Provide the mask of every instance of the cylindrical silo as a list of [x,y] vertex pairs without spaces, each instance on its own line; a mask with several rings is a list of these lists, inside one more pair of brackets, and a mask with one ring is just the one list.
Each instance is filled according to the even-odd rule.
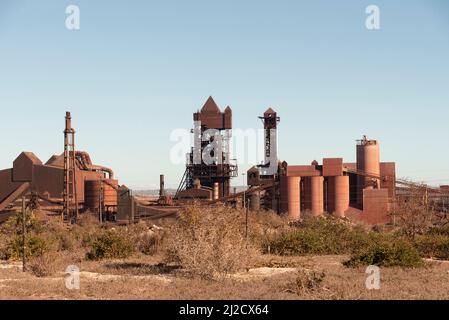
[[357,192],[357,202],[359,205],[363,205],[363,189],[368,187],[379,188],[380,186],[380,179],[376,177],[380,177],[380,151],[379,144],[377,140],[369,140],[365,137],[358,142],[357,149],[357,170],[361,174],[358,179]]
[[97,212],[100,206],[101,192],[101,181],[99,180],[89,180],[85,181],[85,208],[91,211],[92,212]]
[[299,177],[287,177],[288,202],[288,207],[289,217],[292,219],[298,220],[300,217],[300,184],[301,178]]
[[324,177],[320,176],[313,176],[315,177],[311,177],[311,211],[313,215],[322,215],[324,211],[323,189],[324,183]]
[[349,176],[337,176],[333,178],[334,182],[334,215],[340,217],[344,217],[346,212],[349,207]]
[[93,212],[98,212],[101,205],[102,211],[111,212],[116,212],[118,201],[117,197],[118,181],[111,179],[107,179],[105,180],[89,180],[85,181],[85,207]]

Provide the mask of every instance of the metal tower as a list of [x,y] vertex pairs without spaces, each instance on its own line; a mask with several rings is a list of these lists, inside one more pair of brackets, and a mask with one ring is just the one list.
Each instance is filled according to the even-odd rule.
[[271,167],[272,169],[277,171],[278,160],[277,149],[277,126],[280,121],[280,117],[278,117],[276,112],[271,108],[267,109],[262,117],[258,117],[263,121],[264,127],[264,134],[265,138],[264,147],[264,163],[258,166],[261,170],[261,175],[273,175],[275,172],[270,172],[267,168]]
[[71,113],[66,111],[64,137],[64,177],[63,200],[62,222],[66,221],[71,222],[76,221],[79,213],[78,208],[78,204],[76,182],[76,173],[75,150],[75,131],[72,127],[71,120]]

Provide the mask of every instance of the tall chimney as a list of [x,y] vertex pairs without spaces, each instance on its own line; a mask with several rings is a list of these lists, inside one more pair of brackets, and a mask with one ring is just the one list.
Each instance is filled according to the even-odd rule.
[[160,177],[160,190],[159,195],[162,196],[160,197],[165,196],[165,178],[163,174],[161,174]]

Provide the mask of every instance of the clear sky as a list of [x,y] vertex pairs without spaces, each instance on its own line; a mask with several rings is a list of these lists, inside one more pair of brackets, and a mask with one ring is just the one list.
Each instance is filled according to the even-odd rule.
[[[279,158],[293,164],[309,164],[312,160],[327,157],[344,157],[346,162],[355,161],[355,140],[365,134],[380,141],[382,161],[396,161],[398,176],[435,184],[449,183],[449,0],[348,0],[342,1],[188,0],[141,1],[71,0],[0,0],[0,168],[8,168],[21,151],[32,151],[45,162],[52,154],[62,153],[64,111],[72,111],[78,149],[90,152],[94,162],[113,167],[121,183],[137,189],[157,187],[160,173],[165,173],[168,187],[176,187],[184,170],[183,165],[170,164],[169,153],[174,144],[168,140],[173,129],[192,127],[192,115],[211,94],[222,108],[229,104],[233,108],[234,126],[243,129],[261,127],[257,118],[269,105],[276,110],[281,118],[279,137]],[[66,7],[71,4],[79,5],[81,15],[81,30],[71,32],[65,27]],[[370,3],[380,7],[380,30],[370,31],[365,28],[366,8]],[[244,172],[252,164],[243,164],[240,168]]]

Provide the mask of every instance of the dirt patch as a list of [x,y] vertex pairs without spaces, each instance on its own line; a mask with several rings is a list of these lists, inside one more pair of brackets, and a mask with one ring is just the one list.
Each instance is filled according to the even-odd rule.
[[[381,290],[367,290],[365,284],[367,276],[365,268],[346,268],[340,263],[348,257],[342,256],[280,257],[268,256],[261,259],[261,265],[246,272],[239,272],[221,281],[208,280],[193,276],[188,276],[179,270],[167,270],[159,269],[160,273],[155,272],[159,263],[154,257],[122,261],[92,262],[81,264],[81,283],[80,290],[69,290],[65,288],[65,275],[62,270],[56,276],[38,278],[28,273],[23,273],[20,268],[0,269],[0,299],[68,299],[75,300],[108,299],[144,299],[148,300],[169,299],[216,299],[220,300],[271,299],[277,300],[318,299],[336,300],[407,299],[449,299],[449,262],[431,262],[428,267],[419,269],[381,268]],[[316,289],[302,292],[291,288],[297,284],[298,270],[306,270],[320,275],[324,271],[325,277]],[[147,270],[141,273],[137,272],[140,267]],[[282,265],[285,267],[275,267],[271,265]],[[262,262],[268,262],[264,267]]]
[[238,280],[245,281],[263,280],[274,276],[282,275],[288,273],[293,273],[297,271],[299,269],[293,268],[278,268],[262,267],[260,268],[251,269],[247,272],[240,272],[233,275],[231,277]]

